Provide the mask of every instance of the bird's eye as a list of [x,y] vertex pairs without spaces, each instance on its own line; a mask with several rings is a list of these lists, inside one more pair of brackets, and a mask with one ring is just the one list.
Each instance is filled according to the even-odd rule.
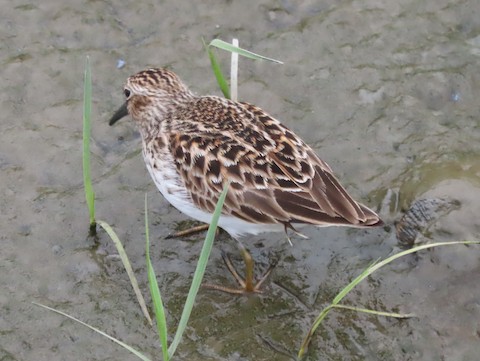
[[131,93],[132,92],[128,89],[124,89],[124,94],[127,99],[130,97]]

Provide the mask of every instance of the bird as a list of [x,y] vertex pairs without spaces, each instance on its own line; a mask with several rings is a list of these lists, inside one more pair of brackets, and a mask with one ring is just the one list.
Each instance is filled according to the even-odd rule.
[[228,185],[228,192],[225,199],[218,225],[237,241],[245,264],[245,278],[240,277],[229,261],[225,263],[239,283],[240,289],[213,285],[212,288],[232,293],[261,293],[261,285],[270,272],[271,267],[256,284],[253,275],[254,262],[243,241],[250,236],[265,232],[290,231],[299,233],[295,228],[301,225],[328,226],[346,226],[362,228],[382,226],[383,222],[378,214],[366,206],[354,200],[336,178],[330,166],[318,156],[300,137],[263,109],[250,103],[231,100],[214,95],[200,96],[194,94],[175,72],[165,68],[149,68],[128,77],[123,90],[125,102],[109,120],[110,126],[129,114],[141,134],[143,159],[154,183],[165,199],[182,213],[198,221],[209,223],[222,190]]

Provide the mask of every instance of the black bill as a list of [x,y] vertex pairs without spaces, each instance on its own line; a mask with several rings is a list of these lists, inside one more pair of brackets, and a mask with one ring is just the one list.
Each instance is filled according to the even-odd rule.
[[125,102],[115,113],[111,118],[109,121],[109,125],[111,126],[113,125],[119,120],[124,117],[128,115],[127,105]]

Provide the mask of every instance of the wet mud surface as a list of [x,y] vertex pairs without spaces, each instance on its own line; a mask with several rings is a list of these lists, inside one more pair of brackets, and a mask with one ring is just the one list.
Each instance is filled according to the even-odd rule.
[[[127,76],[149,66],[170,66],[198,94],[219,94],[201,39],[237,37],[244,48],[285,61],[284,66],[240,59],[240,99],[258,104],[299,134],[332,168],[353,197],[379,211],[387,225],[381,229],[364,230],[308,227],[301,230],[309,239],[294,237],[291,248],[282,234],[264,234],[247,241],[260,270],[266,268],[271,258],[280,260],[262,295],[238,297],[201,289],[189,326],[175,358],[179,360],[292,360],[314,318],[345,285],[373,261],[399,251],[394,223],[419,199],[453,199],[459,207],[436,218],[414,241],[418,243],[480,239],[480,110],[478,103],[480,88],[480,4],[475,1],[329,1],[323,2],[263,1],[182,2],[166,1],[79,2],[75,5],[54,1],[35,3],[3,0],[1,18],[0,169],[0,360],[135,360],[133,355],[81,325],[31,304],[32,300],[58,308],[126,342],[157,360],[162,355],[155,332],[144,320],[127,277],[107,235],[100,231],[96,240],[88,236],[88,215],[83,192],[81,155],[84,56],[90,55],[93,77],[92,173],[97,200],[97,217],[112,225],[124,244],[145,295],[147,291],[144,252],[144,193],[148,194],[150,206],[152,256],[168,313],[169,330],[175,331],[204,235],[165,240],[187,218],[167,204],[150,180],[140,155],[140,136],[127,118],[112,128],[106,122],[122,101],[122,85]],[[417,314],[416,319],[400,320],[341,311],[332,312],[318,329],[308,353],[307,360],[476,360],[480,351],[480,286],[480,246],[451,246],[424,251],[396,261],[362,283],[345,299],[346,305]],[[235,243],[223,232],[215,244],[205,277],[208,282],[234,285],[222,264],[221,249],[240,260]],[[227,70],[229,55],[218,53]],[[127,64],[117,69],[119,58]]]

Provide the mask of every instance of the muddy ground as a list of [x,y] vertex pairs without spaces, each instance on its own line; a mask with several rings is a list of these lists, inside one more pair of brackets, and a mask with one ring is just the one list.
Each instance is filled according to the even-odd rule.
[[[162,357],[155,331],[144,321],[126,275],[107,235],[100,231],[96,240],[88,236],[88,214],[84,200],[81,157],[83,72],[86,55],[91,57],[93,79],[92,171],[97,199],[97,217],[111,224],[124,243],[145,294],[149,294],[145,274],[143,212],[145,191],[150,199],[152,255],[168,312],[169,330],[175,330],[204,235],[165,241],[187,218],[166,203],[149,178],[140,155],[140,136],[127,118],[111,129],[106,121],[122,101],[122,85],[127,76],[149,66],[170,66],[197,94],[219,94],[201,40],[239,38],[242,47],[286,62],[282,65],[240,59],[240,99],[263,107],[300,135],[330,164],[342,182],[357,199],[379,211],[387,224],[383,229],[304,228],[308,241],[294,236],[291,248],[282,234],[264,234],[247,242],[261,270],[273,257],[280,260],[263,294],[240,298],[201,289],[189,326],[175,358],[179,360],[292,360],[315,315],[352,279],[370,263],[398,251],[393,223],[415,199],[437,197],[459,200],[460,207],[437,219],[417,242],[479,240],[480,228],[480,112],[478,104],[480,89],[480,3],[474,0],[328,1],[220,1],[87,1],[74,4],[49,0],[38,3],[5,0],[1,1],[0,184],[0,360],[135,360],[133,355],[83,326],[31,304],[34,300],[75,316],[134,346],[157,360]],[[426,251],[400,260],[378,272],[354,290],[343,302],[354,306],[415,313],[418,317],[403,321],[349,312],[332,312],[318,330],[307,356],[308,360],[476,360],[480,351],[480,246],[450,246]],[[235,243],[222,233],[214,246],[205,278],[210,282],[233,284],[222,263],[221,249],[239,258]],[[226,69],[230,57],[218,52]]]

